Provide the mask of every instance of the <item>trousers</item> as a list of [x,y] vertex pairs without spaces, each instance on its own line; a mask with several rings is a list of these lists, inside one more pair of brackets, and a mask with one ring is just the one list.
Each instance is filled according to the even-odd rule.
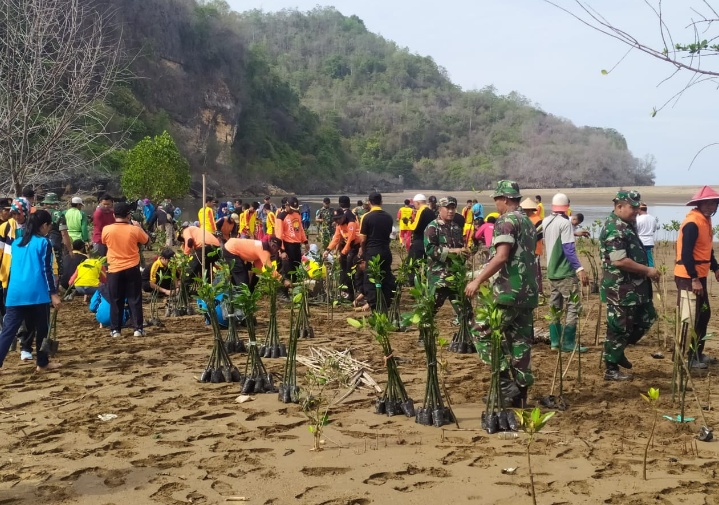
[[129,307],[132,321],[135,330],[142,330],[144,325],[142,299],[142,280],[139,265],[131,268],[107,274],[107,283],[110,299],[110,308],[111,330],[120,332],[122,325],[122,315],[124,311],[125,304],[127,303]]
[[626,346],[630,344],[634,345],[643,337],[657,319],[657,315],[652,301],[646,303],[630,306],[607,304],[607,331],[604,346],[604,360],[609,363],[616,364],[623,359]]

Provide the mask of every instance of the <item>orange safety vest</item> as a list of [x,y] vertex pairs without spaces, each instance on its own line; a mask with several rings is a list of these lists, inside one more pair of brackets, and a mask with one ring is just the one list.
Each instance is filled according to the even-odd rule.
[[698,277],[707,277],[709,272],[711,254],[713,246],[713,234],[710,219],[706,218],[698,209],[693,209],[687,215],[680,229],[676,247],[676,262],[674,270],[674,275],[680,277],[689,278],[690,276],[681,261],[683,234],[684,226],[688,223],[693,223],[697,225],[698,229],[698,236],[693,251],[693,256]]
[[[536,243],[535,252],[535,256],[541,256],[543,251],[543,239],[538,239]],[[535,229],[538,222],[543,221],[536,211],[532,216],[528,216],[533,225],[535,225]]]

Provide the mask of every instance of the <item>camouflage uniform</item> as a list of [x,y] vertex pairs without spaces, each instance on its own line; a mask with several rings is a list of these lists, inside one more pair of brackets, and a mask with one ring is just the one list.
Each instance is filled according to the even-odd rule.
[[[533,384],[534,379],[531,367],[531,344],[533,337],[533,310],[538,304],[538,290],[535,249],[536,245],[536,228],[521,210],[504,213],[496,220],[490,253],[492,258],[496,253],[496,245],[506,243],[512,247],[509,259],[495,276],[492,284],[494,297],[502,314],[501,328],[503,335],[502,348],[506,362],[502,364],[502,369],[512,368],[513,380],[526,397],[526,389]],[[486,363],[490,363],[488,357],[491,351],[491,342],[481,336],[476,345],[481,359]],[[512,181],[501,181],[495,196],[506,196],[506,194],[498,195],[503,185]]]
[[[427,280],[429,284],[435,286],[435,311],[438,311],[448,298],[452,301],[456,300],[457,296],[453,289],[447,285],[446,279],[450,274],[451,261],[461,256],[449,252],[449,249],[464,248],[463,229],[453,221],[446,222],[438,218],[430,222],[424,230],[424,248],[427,259]],[[444,198],[440,200],[440,205],[452,203],[456,206],[456,202]],[[458,310],[453,302],[453,309]]]
[[652,290],[651,281],[644,276],[627,272],[612,265],[612,261],[617,261],[626,257],[643,265],[648,265],[648,259],[642,243],[637,234],[635,224],[624,221],[613,212],[608,216],[600,235],[600,252],[603,269],[601,292],[602,301],[607,302],[607,332],[604,348],[604,358],[607,363],[619,364],[625,361],[624,350],[628,344],[636,344],[650,328],[657,317],[652,301]]
[[319,224],[318,235],[322,245],[321,244],[322,249],[326,249],[330,242],[334,233],[333,226],[333,209],[328,207],[326,209],[324,206],[316,211],[316,218],[323,220]]

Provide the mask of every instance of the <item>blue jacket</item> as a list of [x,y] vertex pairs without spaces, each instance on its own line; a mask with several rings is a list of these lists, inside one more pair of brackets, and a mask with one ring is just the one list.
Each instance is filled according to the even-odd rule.
[[6,306],[20,306],[50,303],[50,295],[56,293],[56,287],[53,272],[53,252],[51,243],[47,238],[34,235],[25,246],[21,247],[21,238],[15,239],[12,244],[10,274],[6,299]]
[[[90,302],[89,310],[96,315],[96,320],[105,327],[110,327],[111,323],[110,312],[110,304],[106,297],[100,292],[108,290],[107,289],[106,285],[102,285],[94,294]],[[122,325],[123,327],[130,317],[129,308],[126,306],[122,316]]]

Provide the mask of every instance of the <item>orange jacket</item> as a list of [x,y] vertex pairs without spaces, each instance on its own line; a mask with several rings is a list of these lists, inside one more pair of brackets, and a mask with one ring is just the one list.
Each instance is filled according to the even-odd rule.
[[278,218],[275,223],[276,227],[275,232],[276,237],[287,243],[305,243],[308,241],[303,228],[301,218],[301,213],[294,211],[290,213],[287,213],[281,221]]
[[680,277],[691,278],[681,261],[683,236],[684,226],[689,223],[694,223],[698,228],[698,237],[693,250],[693,256],[698,278],[707,277],[710,269],[710,264],[713,245],[713,233],[710,220],[703,215],[699,210],[693,209],[687,215],[680,229],[676,246],[676,262],[674,270],[674,275]]
[[336,226],[335,233],[327,248],[329,250],[333,250],[338,247],[341,239],[345,239],[345,244],[340,254],[346,255],[350,250],[353,244],[355,245],[359,245],[359,222],[354,221],[343,224]]
[[[208,230],[203,231],[203,229],[195,226],[191,226],[184,229],[182,233],[184,240],[183,250],[185,254],[190,254],[193,250],[202,248],[203,243],[209,246],[220,246],[219,240]],[[193,239],[194,243],[192,248],[188,246],[189,239]]]

